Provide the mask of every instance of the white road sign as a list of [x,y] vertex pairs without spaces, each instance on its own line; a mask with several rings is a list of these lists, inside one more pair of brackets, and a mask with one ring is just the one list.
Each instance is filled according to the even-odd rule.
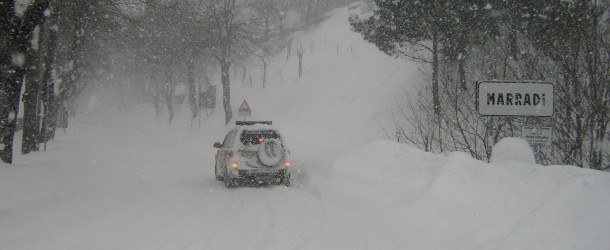
[[250,116],[251,112],[251,110],[247,102],[244,100],[240,107],[239,106],[238,112],[238,116],[244,117],[249,116]]
[[521,130],[522,138],[526,140],[531,146],[539,146],[552,147],[552,127],[530,126],[522,126]]
[[554,115],[554,84],[546,82],[515,82],[493,81],[482,81],[477,84],[477,110],[480,115],[489,116],[537,116],[548,117]]

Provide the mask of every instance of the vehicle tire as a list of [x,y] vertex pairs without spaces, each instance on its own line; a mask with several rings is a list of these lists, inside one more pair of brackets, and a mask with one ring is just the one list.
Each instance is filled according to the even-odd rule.
[[272,167],[277,165],[281,163],[285,158],[285,150],[282,145],[280,141],[273,139],[268,140],[259,144],[258,154],[258,158],[260,162],[264,165],[268,167]]
[[217,164],[215,164],[215,177],[217,181],[224,181],[224,176],[219,175],[218,170]]
[[280,185],[290,186],[291,184],[290,174],[286,173],[288,174],[284,174],[284,175],[280,180]]
[[228,170],[224,175],[224,179],[225,187],[229,188],[233,188],[237,186],[237,184],[235,180],[228,175]]

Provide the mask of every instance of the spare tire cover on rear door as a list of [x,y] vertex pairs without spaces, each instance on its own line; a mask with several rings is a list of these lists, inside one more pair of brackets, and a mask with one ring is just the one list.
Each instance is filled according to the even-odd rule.
[[284,158],[285,154],[285,150],[282,146],[280,141],[276,139],[269,139],[264,142],[259,144],[258,157],[262,164],[269,167],[278,165]]

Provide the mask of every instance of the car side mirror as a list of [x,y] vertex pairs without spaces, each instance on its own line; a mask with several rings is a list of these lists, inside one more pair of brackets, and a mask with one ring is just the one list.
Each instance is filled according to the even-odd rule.
[[222,144],[218,142],[215,142],[213,145],[214,148],[222,148]]

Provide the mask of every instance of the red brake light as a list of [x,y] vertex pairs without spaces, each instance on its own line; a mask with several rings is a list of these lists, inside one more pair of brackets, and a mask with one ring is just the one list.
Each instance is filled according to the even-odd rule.
[[292,163],[288,161],[286,162],[284,163],[286,164],[284,164],[286,168],[288,168],[292,167]]
[[263,143],[265,140],[265,138],[262,138],[262,137],[258,139],[259,143]]

